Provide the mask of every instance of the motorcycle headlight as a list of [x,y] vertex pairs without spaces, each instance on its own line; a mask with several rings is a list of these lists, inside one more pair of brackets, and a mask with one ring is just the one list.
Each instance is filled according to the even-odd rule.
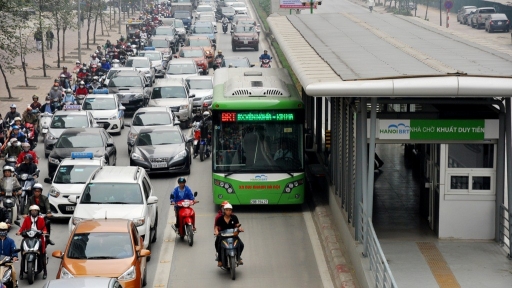
[[186,157],[187,153],[186,149],[185,151],[184,149],[183,151],[177,154],[174,158],[174,160],[182,159],[182,158]]
[[135,271],[135,267],[133,266],[132,266],[125,272],[120,276],[119,275],[118,280],[123,281],[128,281],[134,279],[135,279],[136,275]]
[[6,283],[11,279],[12,269],[7,269],[2,278],[2,283]]
[[144,225],[145,221],[145,218],[143,217],[141,218],[136,218],[132,220],[134,223],[136,227],[138,227]]
[[149,74],[152,73],[148,70],[144,71],[145,74]]
[[81,222],[85,220],[85,218],[73,217],[72,216],[72,221],[73,225],[76,225]]
[[74,276],[68,271],[63,267],[61,268],[60,277],[58,278],[63,279],[74,278]]
[[56,198],[60,196],[60,191],[54,187],[53,186],[50,188],[49,195]]
[[56,165],[60,164],[60,161],[58,159],[51,157],[50,158],[49,156],[48,161],[53,164],[58,164]]
[[116,114],[111,115],[108,119],[110,120],[114,120],[118,118],[117,112]]
[[132,153],[131,156],[132,159],[135,160],[142,160],[142,161],[144,160],[141,156],[136,153]]
[[180,110],[188,109],[189,105],[187,104],[185,105],[180,105]]
[[213,96],[212,98],[212,95],[207,95],[209,96],[205,96],[204,99],[205,100],[212,100]]
[[47,133],[47,139],[50,140],[57,140],[58,138],[52,134],[51,133]]

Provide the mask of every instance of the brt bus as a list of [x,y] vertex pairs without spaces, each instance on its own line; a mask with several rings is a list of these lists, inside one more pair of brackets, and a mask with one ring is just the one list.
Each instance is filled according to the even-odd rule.
[[305,185],[303,140],[304,108],[303,102],[286,69],[270,68],[222,68],[215,71],[214,88],[212,106],[212,145],[213,195],[214,203],[219,204],[226,200],[233,204],[300,204],[304,202],[304,190]]

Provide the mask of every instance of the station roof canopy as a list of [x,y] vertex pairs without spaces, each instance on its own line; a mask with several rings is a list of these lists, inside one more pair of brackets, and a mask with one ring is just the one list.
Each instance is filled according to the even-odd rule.
[[508,47],[493,46],[483,41],[476,43],[451,31],[443,31],[431,23],[418,18],[374,13],[355,8],[342,13],[322,14],[306,14],[283,16],[272,16],[267,19],[273,34],[306,92],[309,96],[383,97],[512,97],[512,50]]

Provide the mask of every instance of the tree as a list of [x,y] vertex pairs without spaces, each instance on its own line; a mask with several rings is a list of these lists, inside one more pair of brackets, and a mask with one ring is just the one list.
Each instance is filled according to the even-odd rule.
[[[44,0],[38,0],[38,31],[42,34],[43,38],[44,39],[44,32],[42,31],[46,31],[46,30],[43,24],[43,10],[48,8],[45,4],[46,4]],[[43,39],[43,42],[41,46],[41,53],[43,65],[43,77],[47,77],[46,69],[45,50],[44,40]]]
[[52,18],[51,20],[54,25],[56,30],[57,40],[57,67],[61,68],[60,67],[61,61],[60,43],[61,41],[60,32],[62,29],[62,61],[66,61],[65,58],[65,40],[66,30],[70,28],[72,29],[76,27],[75,18],[75,14],[73,10],[72,1],[66,0],[52,0],[53,7],[59,7],[59,9],[55,9],[51,10]]
[[93,4],[93,0],[88,0],[86,1],[87,11],[87,30],[86,34],[87,44],[87,50],[90,50],[89,43],[90,37],[90,29],[92,14]]
[[14,65],[14,59],[19,55],[18,41],[19,36],[17,32],[17,18],[20,17],[20,7],[11,1],[7,0],[0,0],[0,25],[1,29],[0,38],[0,71],[4,79],[9,98],[12,98],[12,95],[6,73],[13,73],[15,68]]
[[29,40],[33,39],[32,35],[34,35],[34,30],[29,28],[28,25],[22,25],[18,27],[19,36],[17,40],[19,47],[19,54],[21,65],[22,70],[24,74],[24,78],[25,86],[27,87],[29,86],[28,82],[26,66],[26,55],[31,53],[35,51],[34,47]]

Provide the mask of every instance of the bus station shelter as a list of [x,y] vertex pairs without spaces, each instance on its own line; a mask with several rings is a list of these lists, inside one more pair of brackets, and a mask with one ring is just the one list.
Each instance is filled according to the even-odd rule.
[[[422,152],[422,160],[415,169],[421,170],[424,187],[424,207],[429,228],[439,239],[490,240],[507,244],[510,237],[509,213],[507,207],[512,207],[511,108],[510,97],[512,93],[512,50],[485,44],[477,44],[420,22],[414,18],[360,11],[327,14],[272,16],[268,18],[270,28],[302,86],[302,95],[306,110],[306,127],[313,131],[317,152],[322,152],[325,132],[330,131],[331,143],[326,163],[330,175],[329,203],[332,213],[339,218],[337,224],[344,240],[362,244],[363,254],[370,258],[380,247],[372,225],[374,196],[374,158],[376,145],[398,143]],[[375,254],[373,272],[387,269]],[[359,251],[350,251],[352,261],[360,255]],[[401,217],[400,211],[396,211],[396,217]]]

